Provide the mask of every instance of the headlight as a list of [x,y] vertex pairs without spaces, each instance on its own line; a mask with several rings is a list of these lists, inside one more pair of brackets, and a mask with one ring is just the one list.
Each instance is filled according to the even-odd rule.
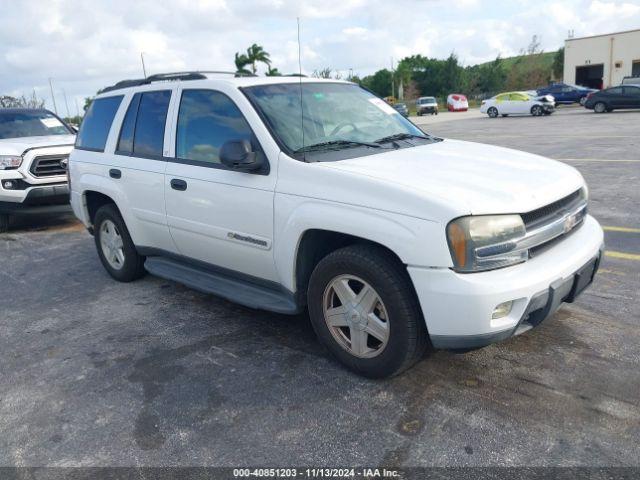
[[469,216],[456,219],[450,222],[447,227],[447,236],[455,270],[461,272],[473,272],[500,268],[523,262],[528,259],[528,250],[511,251],[516,247],[517,241],[523,237],[526,232],[524,223],[520,215],[492,215],[490,216]]
[[22,156],[14,156],[0,155],[0,170],[13,169],[17,168],[21,165],[22,161]]

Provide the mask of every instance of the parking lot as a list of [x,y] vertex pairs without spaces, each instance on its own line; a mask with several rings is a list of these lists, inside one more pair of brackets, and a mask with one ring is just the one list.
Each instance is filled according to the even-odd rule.
[[91,236],[69,215],[19,220],[9,234],[0,235],[2,302],[0,321],[0,457],[1,465],[102,466],[182,465],[365,466],[547,466],[640,466],[640,238],[640,111],[597,115],[580,108],[562,108],[550,117],[513,117],[492,119],[474,114],[447,121],[428,116],[414,119],[425,131],[441,136],[515,148],[559,159],[579,169],[590,185],[590,211],[606,229],[606,254],[595,282],[573,305],[566,305],[538,328],[516,338],[471,353],[431,352],[415,368],[391,380],[371,381],[347,372],[317,344],[307,316],[291,317],[247,309],[151,276],[131,284],[113,282],[99,263]]

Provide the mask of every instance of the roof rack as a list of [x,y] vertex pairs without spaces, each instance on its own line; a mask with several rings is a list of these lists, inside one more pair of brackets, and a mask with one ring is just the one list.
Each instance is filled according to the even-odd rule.
[[134,79],[122,80],[111,86],[106,87],[98,92],[101,93],[137,86],[149,84],[154,82],[169,81],[178,81],[201,80],[207,78],[206,74],[218,74],[233,75],[234,77],[257,76],[254,74],[242,72],[218,71],[185,71],[183,72],[175,72],[155,74],[143,79]]

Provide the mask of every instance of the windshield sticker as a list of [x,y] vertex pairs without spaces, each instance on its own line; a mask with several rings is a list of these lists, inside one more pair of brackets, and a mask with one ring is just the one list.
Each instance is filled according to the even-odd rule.
[[62,123],[56,118],[51,117],[49,118],[41,118],[40,121],[45,127],[49,128],[53,128],[62,126]]
[[369,99],[369,103],[370,102],[384,112],[389,115],[396,114],[396,110],[383,100],[378,98],[373,98]]

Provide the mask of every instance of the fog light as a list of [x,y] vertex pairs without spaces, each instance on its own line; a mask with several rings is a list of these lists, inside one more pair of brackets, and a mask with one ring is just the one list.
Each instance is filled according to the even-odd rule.
[[508,301],[497,305],[494,309],[492,315],[492,319],[498,319],[507,316],[511,311],[513,303],[513,301]]
[[8,180],[4,181],[3,182],[3,187],[6,189],[12,189],[14,188],[14,184],[12,181]]

